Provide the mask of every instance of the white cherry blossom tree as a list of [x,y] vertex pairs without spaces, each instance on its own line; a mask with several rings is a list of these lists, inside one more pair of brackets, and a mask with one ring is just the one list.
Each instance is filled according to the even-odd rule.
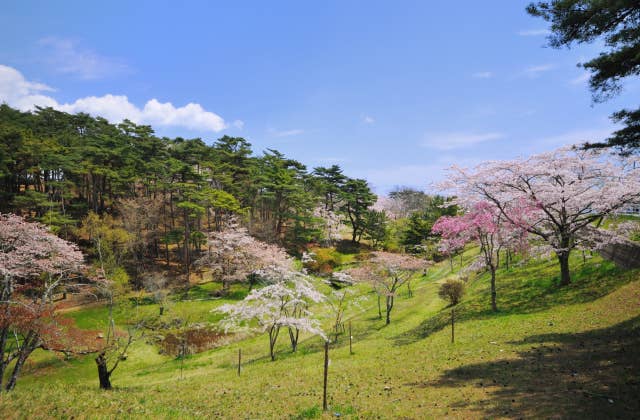
[[227,315],[222,321],[225,331],[244,328],[262,333],[267,333],[269,337],[269,352],[271,359],[275,361],[275,347],[281,328],[287,328],[293,351],[296,351],[300,332],[305,332],[315,335],[319,335],[326,340],[326,336],[322,329],[318,320],[314,319],[309,307],[309,303],[318,303],[324,300],[324,296],[313,287],[306,275],[295,271],[279,268],[265,269],[261,274],[276,279],[276,283],[251,291],[244,300],[235,304],[226,304],[215,310]]
[[227,293],[232,283],[249,281],[251,288],[254,282],[250,280],[257,277],[255,275],[259,270],[271,267],[291,268],[292,260],[283,249],[276,245],[266,243],[253,238],[246,229],[232,221],[226,228],[219,232],[209,232],[207,253],[196,264],[211,269],[214,279],[223,283],[223,293]]
[[12,372],[4,389],[10,390],[14,388],[21,369],[28,358],[36,348],[50,348],[54,342],[63,341],[65,330],[55,316],[52,300],[53,294],[68,284],[72,274],[79,272],[83,267],[83,256],[76,246],[54,235],[43,225],[26,222],[22,217],[11,215],[0,215],[0,387],[5,376],[6,369],[10,363],[14,363]]
[[372,258],[368,261],[363,263],[359,266],[349,270],[349,274],[359,280],[368,282],[372,285],[378,296],[379,313],[381,316],[380,309],[380,298],[384,296],[385,300],[386,325],[390,324],[391,320],[391,312],[393,308],[398,289],[409,282],[416,272],[423,270],[428,267],[428,263],[424,260],[407,255],[385,252],[372,252]]

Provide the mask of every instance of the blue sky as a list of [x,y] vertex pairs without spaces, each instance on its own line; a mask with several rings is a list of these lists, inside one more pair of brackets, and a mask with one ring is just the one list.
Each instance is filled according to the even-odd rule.
[[224,134],[246,137],[258,152],[273,147],[311,167],[340,164],[349,176],[367,178],[379,194],[401,184],[424,189],[443,176],[443,169],[452,164],[470,166],[486,159],[513,158],[585,140],[600,140],[614,128],[607,116],[621,107],[636,106],[640,85],[635,80],[627,83],[623,94],[603,104],[592,104],[584,71],[575,65],[599,53],[601,44],[558,50],[544,47],[546,22],[530,17],[523,11],[528,1],[502,0],[446,2],[424,1],[299,1],[167,2],[87,1],[43,2],[4,1],[0,22],[0,100],[27,110],[35,104],[50,105],[72,112],[86,111],[115,120],[125,117],[153,125],[159,135],[203,138],[208,144]]

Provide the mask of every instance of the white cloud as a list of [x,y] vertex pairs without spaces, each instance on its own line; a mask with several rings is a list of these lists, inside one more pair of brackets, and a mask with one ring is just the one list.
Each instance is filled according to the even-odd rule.
[[53,99],[42,94],[42,92],[54,92],[53,88],[41,83],[27,81],[20,72],[13,68],[4,65],[0,65],[0,100],[20,109],[28,109],[33,107],[33,105],[48,106],[52,106],[55,102]]
[[504,135],[496,132],[482,133],[469,133],[456,132],[452,133],[431,134],[420,144],[424,147],[440,150],[450,150],[471,147],[481,143],[498,140],[504,137]]
[[569,83],[573,85],[580,85],[585,83],[589,80],[590,76],[590,73],[586,72],[584,72],[579,76],[573,79],[571,79]]
[[493,77],[493,73],[489,71],[486,71],[482,72],[477,72],[473,74],[472,75],[473,78],[480,79],[487,79]]
[[[33,110],[36,106],[50,107],[63,111],[71,113],[85,112],[95,116],[101,116],[114,123],[127,119],[136,123],[149,124],[156,126],[165,126],[182,127],[194,130],[218,132],[228,127],[223,118],[212,112],[205,110],[200,104],[190,103],[179,108],[168,102],[163,103],[154,98],[150,100],[141,108],[130,102],[127,96],[107,94],[99,97],[95,96],[80,98],[73,102],[60,104],[53,98],[41,93],[55,91],[47,85],[28,81],[18,70],[0,64],[0,101],[24,111]],[[238,121],[233,124],[238,126]]]
[[269,128],[268,131],[272,136],[277,137],[287,137],[296,136],[304,133],[304,130],[300,129],[281,130],[277,130]]
[[241,130],[242,129],[243,129],[245,124],[244,121],[240,120],[234,120],[232,124],[232,126],[233,126]]
[[38,41],[39,46],[43,49],[42,60],[56,71],[61,73],[74,75],[84,79],[98,79],[128,72],[130,69],[125,63],[117,59],[102,56],[88,49],[80,47],[76,41],[70,39],[54,37],[47,37]]
[[551,64],[546,64],[542,65],[533,66],[526,68],[523,72],[524,75],[533,78],[537,77],[542,73],[552,70],[555,66]]
[[371,124],[375,123],[375,119],[372,117],[368,115],[363,115],[362,120],[365,124]]
[[523,36],[543,36],[550,35],[551,31],[547,29],[532,29],[530,30],[522,30],[517,33],[518,35]]

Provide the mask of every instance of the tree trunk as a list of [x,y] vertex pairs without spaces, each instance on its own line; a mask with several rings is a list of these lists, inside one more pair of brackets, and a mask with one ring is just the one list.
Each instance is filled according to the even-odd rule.
[[2,389],[2,385],[4,380],[4,374],[6,365],[4,357],[7,337],[8,333],[8,328],[3,328],[0,332],[0,386],[0,390]]
[[26,360],[26,355],[25,357],[22,353],[18,358],[16,362],[13,370],[9,380],[6,386],[6,391],[10,391],[14,389],[16,384],[18,375],[23,365]]
[[493,312],[497,311],[496,296],[496,271],[495,267],[491,266],[490,265],[491,277],[491,305]]
[[378,311],[379,319],[382,319],[381,304],[381,298],[380,294],[377,295]]
[[95,360],[97,365],[98,373],[99,377],[100,389],[110,390],[112,388],[110,380],[110,373],[107,366],[107,361],[104,352],[101,352]]
[[386,325],[389,325],[390,323],[390,313],[392,309],[393,305],[393,296],[387,296],[386,301]]
[[270,351],[270,356],[272,361],[275,361],[275,346],[277,338],[279,332],[279,328],[274,326],[273,325],[269,331]]
[[299,335],[299,331],[296,327],[295,331],[291,328],[288,329],[289,332],[290,340],[292,348],[292,352],[296,352],[297,351],[297,347]]
[[17,378],[24,364],[27,359],[36,348],[41,344],[39,336],[35,332],[31,331],[25,337],[17,359],[13,369],[12,373],[6,386],[6,390],[10,391],[14,389],[17,381]]
[[186,284],[189,285],[190,283],[190,249],[189,245],[190,235],[190,227],[188,215],[185,209],[184,212],[184,258],[186,280]]
[[560,266],[561,272],[560,286],[566,286],[571,284],[569,264],[569,252],[562,252],[557,254]]

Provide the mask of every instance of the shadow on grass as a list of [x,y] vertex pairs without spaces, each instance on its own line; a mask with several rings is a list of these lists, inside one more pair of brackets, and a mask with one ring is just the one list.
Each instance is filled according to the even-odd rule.
[[[457,322],[484,319],[505,315],[533,313],[546,310],[557,305],[586,303],[602,297],[637,278],[639,270],[624,271],[613,264],[605,261],[600,263],[574,264],[572,275],[572,284],[561,288],[557,284],[558,265],[554,262],[541,262],[510,271],[500,270],[497,274],[497,296],[498,312],[493,312],[490,308],[489,278],[487,274],[482,275],[471,283],[468,287],[479,289],[471,298],[463,301],[455,307],[455,317]],[[450,306],[424,321],[417,327],[396,337],[395,341],[397,345],[409,344],[441,330],[450,324],[451,315]]]
[[235,284],[231,286],[228,292],[222,294],[222,284],[215,282],[208,282],[189,286],[187,289],[173,295],[174,300],[180,301],[199,300],[214,300],[222,298],[230,300],[242,300],[249,294],[249,287],[245,284]]
[[484,401],[458,402],[456,407],[479,412],[478,417],[579,418],[635,418],[640,411],[640,317],[636,317],[611,327],[576,334],[556,333],[530,336],[515,344],[531,344],[531,349],[519,352],[517,360],[499,360],[483,363],[466,365],[447,371],[436,382],[413,383],[406,386],[455,388],[471,383],[487,392]]

